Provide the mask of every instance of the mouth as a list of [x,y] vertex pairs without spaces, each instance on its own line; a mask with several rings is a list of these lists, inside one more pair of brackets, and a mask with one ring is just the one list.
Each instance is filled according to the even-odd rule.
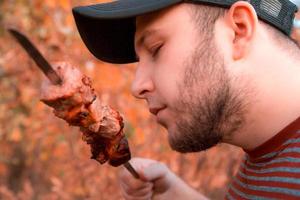
[[149,109],[150,113],[151,113],[156,116],[161,110],[165,109],[165,107],[159,107],[161,108],[157,107],[152,107],[150,108]]

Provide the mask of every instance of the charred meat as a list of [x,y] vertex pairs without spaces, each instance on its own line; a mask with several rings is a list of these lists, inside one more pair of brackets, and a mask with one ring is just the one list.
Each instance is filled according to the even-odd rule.
[[128,143],[123,131],[124,126],[122,117],[117,111],[106,105],[102,105],[91,85],[91,80],[76,68],[66,63],[61,63],[55,66],[55,70],[64,82],[60,85],[53,85],[47,80],[42,84],[41,101],[54,109],[54,114],[58,117],[66,121],[73,126],[78,126],[83,134],[82,137],[84,141],[90,145],[92,156],[91,158],[96,160],[102,164],[108,161],[111,166],[118,166],[127,162],[131,157]]

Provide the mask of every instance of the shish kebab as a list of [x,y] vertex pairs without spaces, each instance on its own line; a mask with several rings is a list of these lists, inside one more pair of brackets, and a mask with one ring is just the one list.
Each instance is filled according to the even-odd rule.
[[91,80],[76,68],[66,63],[59,64],[54,69],[27,37],[15,29],[10,28],[8,30],[25,50],[43,72],[49,80],[44,83],[42,87],[41,101],[54,109],[54,114],[58,117],[63,119],[71,125],[80,127],[80,131],[83,133],[82,138],[91,148],[92,158],[103,164],[108,161],[109,164],[116,167],[122,165],[136,178],[138,179],[139,175],[131,165],[129,161],[131,157],[129,146],[123,130],[124,126],[123,120],[119,112],[106,105],[102,105],[91,84]]

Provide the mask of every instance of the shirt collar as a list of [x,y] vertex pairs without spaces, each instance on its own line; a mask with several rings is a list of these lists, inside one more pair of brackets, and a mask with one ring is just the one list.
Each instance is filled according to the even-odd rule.
[[250,157],[251,158],[255,159],[260,157],[264,155],[269,153],[274,152],[281,147],[283,143],[294,136],[300,128],[300,117],[294,121],[284,128],[278,133],[274,136],[261,145],[250,151],[246,150],[244,150]]

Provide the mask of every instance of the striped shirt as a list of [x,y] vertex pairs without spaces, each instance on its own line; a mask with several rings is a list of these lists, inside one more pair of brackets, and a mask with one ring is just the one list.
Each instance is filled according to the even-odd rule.
[[289,200],[296,199],[300,200],[300,118],[299,118],[289,125],[272,138],[252,151],[247,153],[243,162],[225,198],[226,200],[239,199],[258,199],[265,200],[276,199]]

